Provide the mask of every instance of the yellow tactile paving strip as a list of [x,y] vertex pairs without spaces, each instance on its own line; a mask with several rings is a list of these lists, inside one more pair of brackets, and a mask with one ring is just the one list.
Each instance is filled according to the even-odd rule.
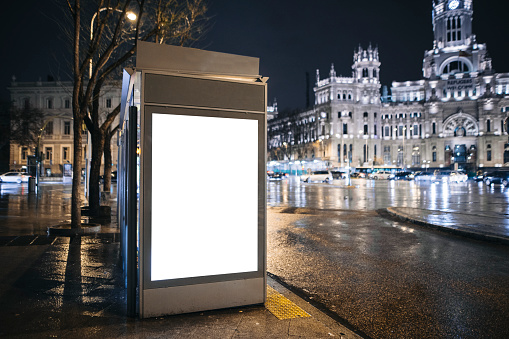
[[311,317],[308,313],[303,310],[291,301],[279,293],[271,287],[267,285],[267,298],[265,306],[270,312],[280,320],[286,319],[290,319],[307,317]]

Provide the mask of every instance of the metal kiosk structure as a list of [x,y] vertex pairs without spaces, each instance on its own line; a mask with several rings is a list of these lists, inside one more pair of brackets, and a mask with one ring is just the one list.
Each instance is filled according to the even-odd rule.
[[254,58],[138,41],[136,68],[124,70],[120,119],[118,177],[118,215],[121,232],[122,255],[126,276],[128,314],[142,318],[263,303],[266,297],[266,106],[266,79],[258,75],[259,60]]

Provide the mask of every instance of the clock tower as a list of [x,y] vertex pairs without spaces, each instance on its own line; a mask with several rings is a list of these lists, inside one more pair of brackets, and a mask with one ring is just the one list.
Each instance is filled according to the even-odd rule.
[[433,4],[433,12],[432,10],[433,20],[434,38],[436,47],[443,48],[466,45],[469,45],[472,39],[472,17],[473,13],[472,4],[472,0],[435,0]]
[[423,76],[427,79],[445,78],[449,76],[459,77],[458,73],[469,74],[483,74],[488,75],[492,73],[491,59],[488,55],[486,45],[477,42],[476,37],[472,32],[473,5],[472,0],[433,0],[432,20],[434,35],[433,49],[426,51],[423,61]]

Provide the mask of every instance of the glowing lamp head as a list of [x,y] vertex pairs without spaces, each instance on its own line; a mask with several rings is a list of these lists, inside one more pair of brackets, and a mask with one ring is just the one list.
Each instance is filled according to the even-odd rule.
[[135,13],[131,12],[127,12],[126,16],[128,20],[129,19],[131,21],[135,21],[137,19],[137,15]]

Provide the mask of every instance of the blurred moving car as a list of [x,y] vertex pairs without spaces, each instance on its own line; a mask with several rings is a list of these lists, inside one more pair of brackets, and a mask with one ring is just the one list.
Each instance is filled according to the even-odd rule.
[[414,179],[414,175],[413,172],[405,171],[401,171],[403,172],[398,172],[389,176],[389,180],[410,180]]
[[473,178],[475,181],[480,182],[478,181],[483,181],[485,173],[484,171],[480,170],[478,170]]
[[502,184],[506,188],[509,184],[509,171],[495,171],[487,173],[484,176],[484,182],[488,187],[492,184]]
[[350,174],[350,178],[355,178],[353,179],[360,178],[365,178],[365,174],[363,173],[358,172],[354,172]]
[[0,176],[0,182],[9,183],[17,183],[28,182],[30,175],[20,172],[8,172],[1,175]]
[[465,182],[468,180],[468,176],[465,172],[459,171],[454,171],[450,173],[448,180],[450,182]]
[[[117,182],[117,171],[112,171],[111,174],[111,182]],[[100,181],[104,181],[104,175],[102,175],[99,177]]]
[[372,179],[376,180],[380,179],[385,180],[390,178],[391,172],[387,171],[380,171],[371,173],[368,175],[368,179]]
[[333,181],[333,177],[331,172],[327,170],[323,170],[321,171],[315,171],[310,174],[305,174],[300,177],[300,180],[304,182],[324,182],[328,183]]
[[277,180],[281,180],[285,178],[287,176],[283,173],[279,172],[268,172],[267,175],[267,179],[272,181]]
[[346,178],[346,174],[345,172],[337,171],[331,171],[331,175],[332,174],[334,180],[337,180]]
[[431,179],[434,182],[448,182],[451,171],[449,170],[435,170]]

